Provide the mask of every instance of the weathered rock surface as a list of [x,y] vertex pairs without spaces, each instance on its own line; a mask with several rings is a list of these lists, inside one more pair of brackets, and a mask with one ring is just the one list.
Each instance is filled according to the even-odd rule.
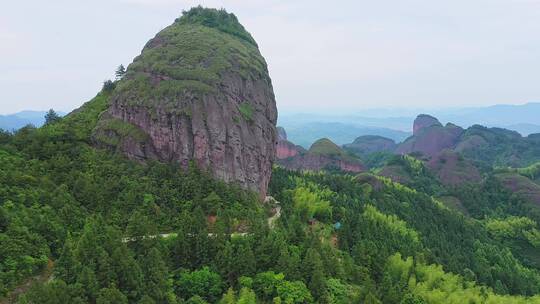
[[415,152],[418,152],[428,157],[434,156],[443,150],[453,148],[459,141],[460,137],[463,132],[462,128],[450,123],[443,127],[437,119],[431,116],[425,115],[419,115],[414,124],[414,130],[413,135],[404,142],[400,144],[396,151],[399,154],[407,154]]
[[117,149],[130,158],[139,160],[154,159],[169,162],[176,162],[185,167],[192,160],[202,169],[227,182],[239,183],[242,187],[259,192],[264,198],[270,178],[277,142],[276,128],[277,110],[271,82],[265,61],[252,37],[238,22],[235,16],[222,11],[199,8],[187,12],[148,42],[141,53],[128,68],[125,76],[117,85],[112,95],[108,111],[102,115],[94,134],[95,144]]
[[288,158],[293,157],[301,153],[304,153],[306,150],[300,146],[294,144],[286,140],[279,140],[277,144],[276,151],[276,158],[279,159],[284,159]]
[[413,127],[413,135],[417,135],[424,129],[434,126],[442,127],[442,125],[438,120],[438,119],[432,116],[425,114],[421,114],[417,116],[418,117],[414,120]]
[[287,140],[287,135],[285,129],[282,127],[278,127],[276,128],[277,132],[278,140]]
[[349,172],[360,172],[364,171],[363,165],[359,162],[355,162],[332,158],[330,157],[308,153],[305,153],[291,158],[283,159],[277,161],[277,163],[288,169],[293,170],[306,170],[310,171],[331,170],[339,170]]
[[282,127],[277,127],[278,139],[276,150],[276,159],[284,159],[296,156],[297,155],[306,151],[303,147],[296,145],[291,142],[287,140],[287,135],[285,129]]

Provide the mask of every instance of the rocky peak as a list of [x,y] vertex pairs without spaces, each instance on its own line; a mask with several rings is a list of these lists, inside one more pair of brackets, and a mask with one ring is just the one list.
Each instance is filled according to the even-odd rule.
[[417,135],[421,130],[434,126],[442,126],[438,119],[430,115],[424,114],[419,114],[414,121],[413,128],[413,135]]
[[272,163],[274,159],[277,139],[275,126],[277,115],[274,93],[265,60],[261,55],[255,41],[234,16],[225,11],[198,7],[186,12],[171,25],[160,32],[146,44],[142,52],[129,66],[124,78],[118,82],[112,94],[108,110],[101,116],[93,135],[97,145],[119,150],[130,158],[139,160],[154,159],[170,162],[176,162],[185,167],[192,161],[200,167],[226,182],[232,182],[265,195],[270,177]]
[[421,114],[415,119],[413,129],[413,136],[409,137],[407,140],[400,144],[396,150],[397,154],[408,154],[414,152],[419,152],[425,156],[429,157],[437,155],[440,152],[445,149],[453,149],[459,141],[461,134],[463,134],[463,129],[460,127],[450,123],[443,127],[441,123],[435,118],[429,115]]
[[287,135],[285,129],[282,127],[277,127],[277,130],[278,140],[287,140]]
[[327,138],[317,140],[315,143],[314,142],[308,151],[298,149],[295,155],[284,158],[278,157],[278,164],[292,170],[309,170],[313,171],[326,170],[338,170],[350,172],[360,172],[364,170],[364,167],[360,160],[348,154],[340,147]]

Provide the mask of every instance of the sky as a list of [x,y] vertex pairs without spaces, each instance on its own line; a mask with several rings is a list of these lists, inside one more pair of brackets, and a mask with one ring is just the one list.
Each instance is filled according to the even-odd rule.
[[93,97],[99,90],[103,81],[114,77],[114,71],[119,64],[128,65],[140,52],[145,43],[160,30],[169,25],[185,10],[197,5],[226,9],[236,14],[240,21],[258,42],[262,54],[267,60],[279,110],[283,112],[344,112],[377,108],[438,108],[500,104],[517,104],[540,101],[540,0],[459,0],[445,1],[421,0],[333,1],[311,0],[219,0],[201,1],[177,0],[4,0],[0,12],[0,115],[29,109],[70,111]]

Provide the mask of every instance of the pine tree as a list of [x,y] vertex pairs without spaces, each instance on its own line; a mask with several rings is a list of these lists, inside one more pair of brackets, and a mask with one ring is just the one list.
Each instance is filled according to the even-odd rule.
[[129,303],[127,297],[114,286],[109,287],[111,288],[104,288],[100,290],[99,295],[96,301],[96,304],[125,304]]
[[125,67],[121,64],[117,69],[115,72],[116,80],[121,80],[125,75],[126,71]]
[[365,298],[364,303],[367,304],[382,304],[382,302],[374,295],[370,292],[369,292]]
[[308,287],[313,295],[316,299],[320,299],[324,296],[326,289],[325,275],[324,275],[322,262],[319,254],[315,249],[309,248],[304,259],[304,268],[305,274],[304,276],[306,279]]
[[74,283],[80,266],[74,255],[73,241],[71,236],[72,235],[68,234],[60,257],[56,263],[55,268],[55,272],[57,277],[62,280],[69,284]]
[[222,277],[226,279],[230,285],[234,285],[238,275],[235,271],[236,265],[236,258],[234,254],[234,249],[231,242],[227,242],[222,250],[217,254],[216,263]]
[[45,118],[45,125],[49,125],[59,121],[62,118],[52,109],[51,109],[46,113]]
[[251,276],[255,274],[256,270],[256,264],[255,257],[250,245],[246,243],[243,243],[238,246],[236,255],[237,259],[236,263],[239,267],[238,271],[238,275]]
[[243,288],[241,289],[237,303],[238,304],[256,304],[256,296],[253,290],[247,288]]
[[231,288],[229,288],[227,292],[228,293],[225,293],[219,303],[220,304],[236,304],[236,298],[234,290]]
[[81,284],[84,288],[84,292],[87,298],[90,299],[96,299],[98,291],[99,291],[99,285],[95,275],[94,271],[89,268],[85,266],[82,271],[78,276],[77,281],[77,283]]
[[283,246],[283,247],[280,251],[280,255],[277,263],[277,267],[278,271],[282,272],[286,275],[287,279],[292,281],[297,280],[301,280],[302,276],[299,269],[300,269],[301,260],[299,251],[297,247],[292,246],[288,249],[287,246]]
[[203,211],[200,207],[197,207],[194,212],[193,221],[190,233],[193,237],[191,238],[193,242],[192,250],[193,256],[192,264],[193,268],[198,268],[204,265],[206,265],[209,260],[210,250],[206,217]]
[[115,249],[111,257],[112,261],[112,268],[118,278],[118,288],[125,293],[129,300],[134,300],[140,297],[143,292],[143,276],[141,268],[134,258],[132,253],[128,249],[124,243],[121,246]]
[[143,269],[144,277],[145,289],[148,295],[158,303],[166,303],[168,293],[170,289],[168,282],[168,278],[169,276],[167,266],[161,254],[157,248],[152,248],[149,252],[147,256],[143,257],[140,263]]

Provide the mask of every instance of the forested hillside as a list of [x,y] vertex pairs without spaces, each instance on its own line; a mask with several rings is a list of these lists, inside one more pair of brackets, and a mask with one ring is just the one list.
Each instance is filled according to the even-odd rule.
[[[416,154],[402,155],[378,154],[368,159],[372,170],[367,172],[361,163],[329,140],[321,140],[309,150],[295,153],[327,160],[330,166],[314,166],[312,171],[295,172],[276,165],[270,167],[275,151],[274,98],[266,67],[253,39],[233,16],[223,11],[196,8],[186,13],[148,45],[149,51],[129,68],[125,80],[107,81],[97,96],[64,118],[49,112],[43,128],[28,126],[14,132],[0,131],[0,303],[30,304],[144,304],[359,303],[412,304],[425,303],[540,303],[540,203],[535,202],[539,176],[538,164],[523,168],[491,168],[492,160],[515,153],[488,155],[490,161],[476,163],[453,152],[430,160]],[[215,49],[197,50],[189,62],[167,42],[190,44],[177,36],[205,32],[225,44]],[[224,93],[223,75],[229,75],[239,87]],[[167,59],[165,66],[153,65],[144,56]],[[172,148],[175,141],[186,148],[182,157]],[[174,97],[190,106],[176,112]],[[217,56],[210,64],[199,51]],[[229,123],[224,137],[220,114]],[[246,58],[252,58],[260,69],[252,70]],[[207,167],[226,158],[236,161]],[[211,103],[214,117],[203,110]],[[526,164],[536,155],[531,148]],[[470,176],[476,177],[465,181],[453,177]],[[232,61],[222,62],[224,51]],[[251,141],[260,132],[262,142]],[[205,88],[194,95],[188,90]],[[455,176],[450,165],[460,168]],[[380,144],[380,137],[368,140]],[[237,56],[244,49],[247,57]],[[141,113],[142,120],[131,119]],[[257,162],[260,154],[266,161]],[[265,125],[255,124],[261,118]],[[259,84],[260,90],[250,91]]]
[[[0,153],[1,169],[0,211],[1,269],[2,294],[6,295],[30,277],[46,272],[52,266],[52,274],[45,283],[37,283],[18,299],[20,303],[202,303],[355,303],[463,303],[469,300],[478,303],[534,303],[540,299],[532,296],[540,292],[540,275],[537,264],[540,235],[537,229],[538,214],[531,213],[527,203],[496,187],[495,181],[471,187],[470,191],[456,191],[470,216],[450,209],[433,197],[446,191],[422,177],[425,173],[413,174],[416,190],[367,173],[358,176],[326,173],[296,173],[275,167],[269,191],[280,203],[280,208],[274,203],[261,204],[256,194],[216,181],[193,166],[186,172],[176,165],[153,162],[144,164],[127,160],[113,152],[91,148],[89,138],[91,127],[106,104],[109,95],[105,90],[78,112],[38,128],[23,128],[15,134],[2,133]],[[278,208],[281,216],[269,227],[267,219],[275,215]],[[526,248],[528,255],[522,253],[518,248]]]

